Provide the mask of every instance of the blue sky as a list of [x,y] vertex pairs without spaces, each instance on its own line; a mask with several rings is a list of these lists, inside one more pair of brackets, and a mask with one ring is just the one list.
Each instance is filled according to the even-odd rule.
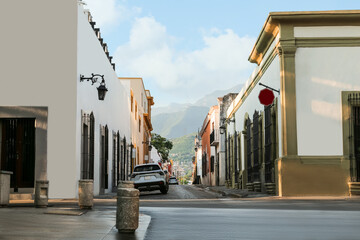
[[92,13],[93,18],[101,29],[102,36],[107,44],[117,66],[117,72],[120,77],[143,77],[146,88],[150,90],[155,99],[156,107],[167,105],[172,102],[183,103],[191,103],[205,95],[218,89],[227,89],[247,80],[255,66],[247,61],[248,57],[266,19],[269,13],[273,11],[300,11],[333,10],[360,9],[360,0],[336,0],[268,1],[260,0],[254,1],[232,0],[83,0]]

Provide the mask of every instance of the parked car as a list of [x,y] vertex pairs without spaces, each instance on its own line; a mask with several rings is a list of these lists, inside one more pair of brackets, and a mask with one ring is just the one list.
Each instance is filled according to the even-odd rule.
[[179,184],[176,177],[170,177],[169,182],[169,184],[173,185],[171,184],[178,185]]
[[157,163],[151,163],[149,164],[144,164],[135,166],[133,173],[131,175],[131,179],[134,183],[135,188],[139,190],[140,191],[148,191],[159,190],[164,194],[168,193],[169,186],[169,182],[167,176]]

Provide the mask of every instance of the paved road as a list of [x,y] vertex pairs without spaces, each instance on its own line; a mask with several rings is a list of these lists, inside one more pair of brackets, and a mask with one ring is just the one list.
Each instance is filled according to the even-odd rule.
[[152,217],[145,239],[149,240],[156,239],[172,240],[189,239],[204,239],[208,240],[229,239],[311,239],[337,240],[344,239],[351,240],[360,239],[360,230],[358,226],[360,221],[360,200],[333,200],[302,200],[270,198],[233,199],[224,197],[193,186],[181,186],[172,186],[168,194],[164,195],[156,192],[142,193],[140,197],[140,211]]
[[170,240],[193,239],[202,240],[200,239],[212,240],[257,239],[261,240],[266,239],[284,239],[335,240],[356,240],[360,239],[360,230],[359,226],[360,218],[360,211],[332,211],[312,210],[246,209],[199,208],[184,208],[180,207],[176,208],[158,207],[142,207],[141,211],[151,215],[152,219],[145,238],[147,240],[159,239]]
[[[158,191],[141,193],[140,200],[140,212],[151,217],[151,221],[145,237],[146,240],[215,239],[314,239],[345,239],[349,240],[360,239],[360,199],[304,200],[266,198],[232,199],[192,186],[171,186],[168,194],[162,194]],[[133,236],[118,234],[114,227],[115,221],[116,201],[111,194],[105,199],[99,199],[95,201],[94,209],[80,216],[44,214],[48,211],[78,211],[77,201],[65,201],[51,202],[51,207],[44,209],[34,209],[32,204],[13,205],[8,208],[0,208],[0,239],[123,239],[130,240],[143,238],[147,226],[145,217],[143,221],[143,229]]]
[[147,200],[151,199],[155,200],[166,199],[215,199],[220,197],[221,195],[208,191],[198,188],[192,185],[169,185],[169,190],[167,194],[162,194],[159,190],[155,191],[147,192],[141,192],[140,197],[141,200]]

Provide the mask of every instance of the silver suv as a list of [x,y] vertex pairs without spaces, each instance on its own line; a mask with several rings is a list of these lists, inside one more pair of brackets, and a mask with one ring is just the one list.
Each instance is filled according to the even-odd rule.
[[135,166],[133,173],[131,175],[131,181],[133,181],[136,189],[140,191],[148,191],[159,190],[164,194],[168,193],[169,185],[168,178],[167,176],[157,163],[151,163],[149,164],[144,164]]

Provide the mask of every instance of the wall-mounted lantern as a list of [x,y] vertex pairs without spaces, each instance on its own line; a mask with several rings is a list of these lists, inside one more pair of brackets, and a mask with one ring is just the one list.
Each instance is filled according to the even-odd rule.
[[227,128],[223,125],[222,124],[219,128],[220,130],[220,134],[224,134],[226,129]]
[[148,151],[151,151],[152,150],[152,146],[150,141],[141,142],[144,144],[148,144]]
[[100,81],[100,86],[97,88],[98,92],[98,99],[100,100],[104,100],[106,93],[109,90],[106,87],[104,77],[104,75],[96,74],[92,74],[94,73],[90,74],[93,76],[89,77],[84,77],[84,75],[80,75],[80,82],[83,82],[84,80],[91,81],[92,83],[92,85],[97,82],[98,78],[101,77],[102,79],[101,83]]

